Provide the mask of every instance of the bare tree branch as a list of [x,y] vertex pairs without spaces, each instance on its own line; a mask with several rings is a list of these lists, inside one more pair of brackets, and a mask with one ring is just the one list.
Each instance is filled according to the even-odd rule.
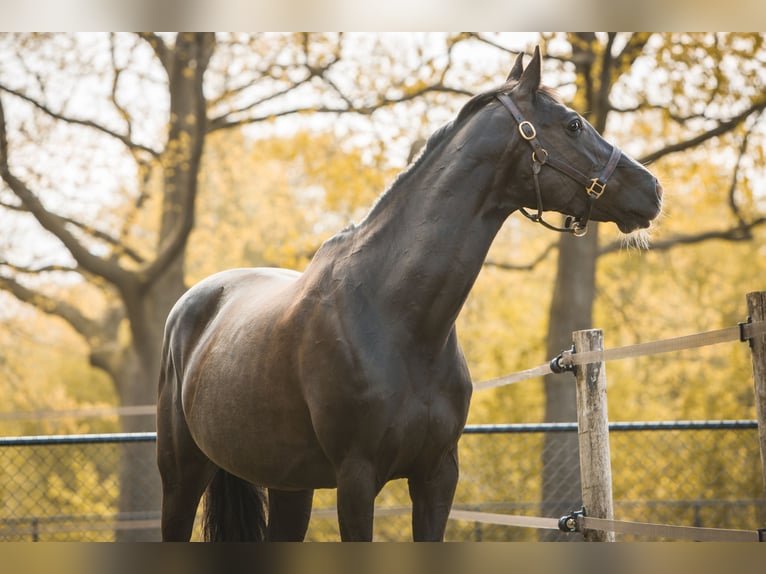
[[[750,128],[746,132],[741,142],[737,159],[734,170],[732,175],[731,182],[728,193],[728,201],[731,211],[738,220],[741,226],[745,226],[746,222],[737,204],[736,199],[737,184],[742,161],[746,153],[750,137],[757,122],[757,119]],[[757,112],[759,117],[763,112]]]
[[0,97],[0,175],[11,190],[21,201],[26,210],[34,216],[42,227],[58,238],[69,251],[76,261],[87,271],[117,284],[123,283],[130,278],[130,274],[113,262],[108,261],[94,255],[66,228],[67,220],[47,210],[39,199],[26,185],[11,172],[8,161],[8,146],[4,108]]
[[80,273],[80,270],[75,267],[70,267],[62,265],[53,264],[40,267],[31,268],[0,260],[0,266],[6,267],[20,274],[29,275],[39,275],[44,273],[53,272]]
[[[480,33],[471,33],[470,36],[480,42],[504,52],[512,55],[516,55],[519,53],[512,50],[500,44]],[[553,56],[546,54],[546,58],[553,58]]]
[[[94,238],[103,241],[116,249],[115,255],[123,254],[138,263],[144,263],[144,257],[132,248],[126,245],[124,239],[118,239],[107,233],[82,222],[73,219],[69,217],[57,216],[65,223],[69,224],[92,236]],[[0,201],[0,207],[14,211],[25,213],[29,213],[28,209],[22,205],[15,205]]]
[[665,156],[675,153],[682,152],[686,150],[697,146],[713,138],[724,134],[734,129],[741,124],[748,118],[754,114],[762,112],[766,107],[766,97],[754,103],[739,114],[728,120],[720,121],[717,126],[707,131],[685,140],[670,144],[643,157],[639,161],[645,164],[653,162]]
[[[766,217],[759,217],[748,223],[721,230],[710,230],[697,233],[676,235],[659,241],[651,242],[650,251],[667,251],[678,245],[690,245],[712,240],[720,240],[734,242],[742,242],[752,240],[752,231],[766,224]],[[558,241],[550,244],[536,257],[531,262],[524,264],[513,264],[495,261],[489,258],[485,261],[484,266],[510,271],[530,271],[547,258],[550,253],[559,247]],[[624,240],[617,240],[606,244],[599,248],[597,256],[606,255],[620,251],[625,248]]]
[[[733,242],[737,242],[748,241],[752,239],[752,231],[766,223],[766,217],[759,217],[744,225],[732,227],[728,229],[703,231],[698,233],[676,235],[663,240],[652,242],[650,248],[653,251],[666,251],[678,245],[687,245],[696,244],[711,240],[721,240]],[[605,245],[599,249],[598,256],[620,251],[624,247],[624,243],[618,240]]]
[[93,121],[70,117],[56,112],[37,100],[12,88],[0,84],[0,90],[16,97],[30,104],[50,117],[71,124],[87,127],[116,139],[122,143],[130,150],[139,150],[147,153],[156,158],[159,157],[159,153],[155,150],[147,146],[135,142],[130,139],[129,135],[120,134],[104,126]]
[[0,289],[10,292],[19,300],[32,305],[43,312],[62,318],[84,337],[89,340],[97,336],[101,329],[99,324],[83,315],[79,309],[65,301],[56,299],[31,289],[19,283],[14,279],[0,274]]
[[597,81],[592,81],[592,97],[588,99],[593,107],[589,112],[590,120],[594,123],[594,127],[600,132],[604,131],[606,127],[606,120],[611,109],[610,97],[613,80],[613,71],[616,66],[616,60],[612,53],[612,50],[617,34],[611,31],[607,36],[607,41],[600,55],[601,63],[595,70],[591,69],[589,75],[598,73],[598,77]]
[[[311,80],[312,75],[307,75],[307,77],[283,89],[271,93],[265,97],[254,101],[244,106],[234,109],[228,111],[224,114],[210,119],[208,123],[208,132],[212,132],[237,125],[246,125],[249,123],[254,123],[263,119],[255,118],[251,120],[246,120],[238,122],[233,122],[227,119],[233,116],[243,114],[265,103],[285,95],[298,87],[307,83]],[[299,113],[307,109],[299,109],[295,112],[287,112],[290,113]],[[266,116],[265,119],[270,119],[277,116]]]
[[530,263],[524,264],[514,264],[496,261],[489,259],[485,260],[484,266],[493,267],[504,270],[513,271],[528,271],[532,270],[540,263],[547,258],[550,253],[558,248],[558,241],[556,241],[551,243],[534,259]]
[[645,47],[653,33],[631,33],[625,45],[619,53],[615,56],[616,64],[615,69],[624,73],[629,72],[636,59],[642,54]]
[[112,67],[114,74],[112,80],[110,99],[113,105],[119,114],[124,120],[127,127],[127,132],[125,136],[128,140],[132,140],[132,119],[126,108],[120,104],[117,96],[120,80],[123,70],[117,63],[115,48],[115,34],[113,31],[110,35],[110,55]]
[[160,36],[154,33],[140,32],[136,34],[149,44],[155,53],[161,63],[168,73],[170,72],[169,68],[170,64],[169,59],[169,52],[165,43]]
[[[239,110],[235,110],[210,120],[208,127],[208,133],[224,129],[228,129],[276,119],[282,117],[307,113],[333,114],[350,113],[356,113],[362,115],[369,115],[380,109],[410,101],[434,92],[470,96],[474,94],[470,91],[437,83],[409,92],[398,98],[390,98],[382,97],[375,103],[363,106],[355,106],[351,104],[351,100],[345,95],[330,81],[323,79],[348,105],[344,107],[318,106],[299,106],[264,115],[257,115],[241,118],[231,119],[234,115],[255,108],[258,104],[249,105]],[[271,96],[266,99],[273,99]]]

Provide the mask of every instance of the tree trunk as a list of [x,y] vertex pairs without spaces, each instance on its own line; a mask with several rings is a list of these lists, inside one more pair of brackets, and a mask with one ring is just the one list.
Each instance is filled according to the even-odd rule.
[[[598,240],[598,225],[591,221],[587,236],[578,238],[568,234],[562,236],[559,244],[558,267],[552,302],[550,307],[548,336],[546,346],[547,357],[551,358],[572,346],[572,332],[591,328],[593,304],[595,293],[595,275]],[[581,496],[578,439],[576,433],[548,433],[545,438],[543,454],[542,516],[558,517],[579,508]],[[546,403],[545,422],[577,422],[575,381],[571,373],[547,375],[544,379]],[[581,539],[580,535],[574,536],[554,531],[542,531],[541,540],[566,540]]]
[[[194,223],[194,210],[197,191],[197,183],[207,126],[206,104],[203,92],[203,77],[214,48],[214,37],[209,34],[180,33],[172,52],[161,52],[163,63],[168,73],[170,96],[170,121],[165,156],[162,215],[157,256],[136,283],[118,286],[125,304],[131,332],[130,349],[124,354],[123,362],[115,376],[122,406],[155,404],[165,320],[174,303],[185,290],[184,275],[185,246]],[[122,446],[119,511],[122,517],[141,519],[158,514],[161,502],[161,486],[156,462],[155,445],[151,443],[133,443]],[[121,541],[159,540],[159,529],[118,529],[117,539]],[[124,432],[156,430],[154,417],[125,417],[122,422]]]
[[[154,442],[132,442],[120,445],[120,458],[119,481],[120,488],[118,514],[122,527],[115,532],[116,540],[120,542],[160,541],[160,533],[158,528],[126,528],[134,521],[157,519],[161,501],[160,478],[156,463],[156,451]],[[121,377],[130,378],[120,385],[128,392],[121,395],[121,405],[146,405],[156,403],[156,385],[159,368],[156,361],[145,362],[133,353],[128,353],[129,357],[124,364]],[[154,431],[156,427],[153,416],[126,416],[121,419],[122,432],[139,432]]]

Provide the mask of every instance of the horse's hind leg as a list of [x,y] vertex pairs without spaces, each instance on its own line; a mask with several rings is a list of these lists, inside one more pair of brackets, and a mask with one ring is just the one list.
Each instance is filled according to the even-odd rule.
[[313,490],[286,491],[269,488],[268,493],[269,504],[268,523],[268,541],[303,541],[309,524],[313,500]]
[[217,468],[199,449],[191,436],[182,413],[180,405],[173,405],[170,390],[161,388],[158,404],[157,431],[157,460],[162,482],[161,528],[163,541],[189,541],[192,533],[196,513],[200,499]]

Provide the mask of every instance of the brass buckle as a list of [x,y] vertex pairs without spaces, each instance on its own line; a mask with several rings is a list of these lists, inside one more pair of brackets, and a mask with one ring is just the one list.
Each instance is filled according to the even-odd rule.
[[[525,120],[519,123],[519,131],[523,139],[530,141],[536,138],[536,131],[534,127],[530,122]],[[528,132],[530,133],[524,132],[527,128],[532,131]]]
[[600,198],[604,191],[606,187],[606,183],[602,183],[598,178],[593,178],[589,181],[591,181],[590,186],[586,187],[585,190],[587,194],[594,199]]

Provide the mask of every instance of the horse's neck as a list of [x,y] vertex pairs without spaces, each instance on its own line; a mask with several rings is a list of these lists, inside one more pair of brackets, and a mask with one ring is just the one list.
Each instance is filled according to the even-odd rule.
[[418,339],[440,340],[448,335],[466,298],[478,275],[491,243],[513,206],[499,204],[493,192],[497,158],[472,163],[457,153],[454,145],[445,145],[446,150],[416,164],[414,171],[395,183],[354,233],[352,254],[349,259],[350,271],[362,287],[367,297],[381,305],[382,316],[404,324]]

